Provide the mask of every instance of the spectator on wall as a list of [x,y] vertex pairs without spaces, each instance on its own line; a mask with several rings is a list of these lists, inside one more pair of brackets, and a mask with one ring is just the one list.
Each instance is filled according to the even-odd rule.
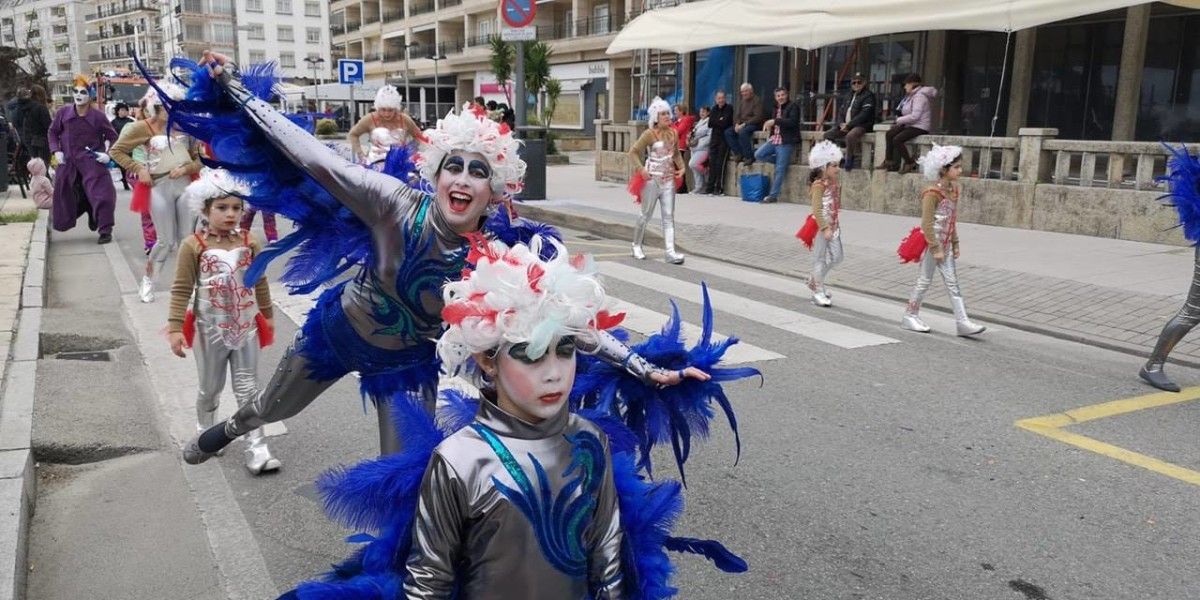
[[754,93],[753,86],[748,82],[742,84],[739,89],[740,101],[737,107],[732,128],[725,130],[724,135],[735,161],[740,161],[749,166],[754,163],[753,134],[759,130],[764,120],[762,100]]
[[860,151],[860,139],[872,129],[877,120],[877,100],[875,94],[866,87],[864,75],[855,72],[851,79],[851,92],[846,101],[845,121],[840,125],[833,128],[825,134],[824,138],[829,141],[838,142],[844,141],[846,147],[844,168],[848,171],[852,169],[855,155]]
[[906,77],[904,84],[906,94],[898,106],[899,116],[893,126],[885,135],[886,147],[886,160],[876,168],[906,173],[915,171],[917,166],[908,149],[906,143],[918,137],[929,133],[932,126],[932,100],[938,96],[937,88],[924,85],[920,75],[913,73]]
[[763,198],[762,203],[773,203],[777,201],[787,174],[794,151],[800,140],[800,110],[798,102],[790,102],[786,88],[780,87],[774,90],[775,103],[774,116],[763,125],[769,137],[767,142],[758,148],[754,156],[754,160],[771,161],[776,165],[769,194]]

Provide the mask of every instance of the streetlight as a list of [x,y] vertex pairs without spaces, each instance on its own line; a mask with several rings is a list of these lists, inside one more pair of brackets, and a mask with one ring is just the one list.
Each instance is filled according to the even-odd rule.
[[409,83],[411,72],[409,64],[410,56],[410,49],[419,45],[415,42],[406,42],[404,47],[405,53],[405,68],[404,81],[405,89],[404,102],[406,107],[411,107],[411,100]]
[[318,65],[322,64],[326,61],[323,57],[310,55],[303,60],[309,64],[313,74],[313,80],[315,100],[317,108],[316,112],[320,112],[320,102],[319,89],[317,81],[317,73]]
[[[433,101],[434,113],[433,117],[435,121],[440,115],[438,104],[440,95],[438,63],[447,57],[438,52],[436,52],[426,57],[434,61],[435,67],[434,103]],[[436,45],[434,50],[437,50]]]

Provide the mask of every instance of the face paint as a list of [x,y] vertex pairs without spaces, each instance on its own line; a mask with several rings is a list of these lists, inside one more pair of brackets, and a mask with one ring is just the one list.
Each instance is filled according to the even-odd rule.
[[73,88],[73,101],[76,106],[81,106],[88,103],[90,100],[90,96],[89,91],[85,88]]
[[500,350],[495,359],[496,371],[496,386],[499,406],[507,412],[528,422],[537,423],[554,416],[560,411],[567,400],[575,378],[575,341],[573,337],[568,336],[558,339],[548,351],[536,359],[527,355],[527,344],[517,344]]
[[490,178],[491,170],[486,160],[481,154],[453,151],[445,158],[436,178],[437,203],[440,210],[453,231],[460,233],[467,233],[478,229],[479,220],[493,197]]

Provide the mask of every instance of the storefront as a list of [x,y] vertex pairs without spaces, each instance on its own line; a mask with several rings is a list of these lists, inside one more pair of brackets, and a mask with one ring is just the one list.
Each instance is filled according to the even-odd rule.
[[[594,135],[593,119],[606,118],[603,112],[607,104],[609,69],[609,61],[592,61],[551,65],[550,77],[559,81],[561,89],[554,112],[550,120],[552,129],[577,132],[588,135]],[[484,98],[485,102],[491,101],[512,106],[511,95],[516,92],[510,82],[507,90],[497,82],[494,74],[488,71],[476,71],[475,76],[475,94]],[[547,99],[543,93],[534,104],[531,97],[530,110],[542,114]]]

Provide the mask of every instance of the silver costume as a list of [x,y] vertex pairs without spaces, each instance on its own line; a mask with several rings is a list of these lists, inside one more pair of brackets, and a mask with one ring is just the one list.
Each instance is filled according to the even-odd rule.
[[[457,578],[461,586],[460,598],[471,600],[581,600],[588,598],[612,600],[626,597],[621,562],[622,530],[607,438],[594,424],[568,411],[566,404],[557,415],[534,426],[502,411],[491,400],[483,399],[473,424],[451,435],[436,448],[421,485],[403,594],[407,600],[438,600],[450,597]],[[574,514],[564,514],[559,506],[575,506]]]
[[194,139],[182,134],[174,133],[170,136],[156,134],[145,144],[146,154],[146,166],[153,177],[153,184],[150,190],[150,214],[156,233],[156,241],[149,254],[150,272],[143,277],[139,290],[139,297],[142,302],[152,302],[154,298],[153,290],[166,266],[170,254],[194,229],[195,218],[183,193],[192,181],[188,176],[172,178],[168,176],[171,170],[190,165],[192,161],[189,150],[194,144]]
[[819,216],[818,222],[832,231],[832,239],[826,240],[823,231],[818,231],[813,241],[813,270],[808,284],[813,296],[813,302],[820,306],[828,306],[832,305],[830,292],[825,288],[825,279],[830,270],[842,262],[844,257],[839,217],[840,209],[840,189],[837,184],[827,183],[820,199],[820,206],[815,207],[814,216]]
[[1196,246],[1193,278],[1186,300],[1175,316],[1168,321],[1162,330],[1148,360],[1139,372],[1140,377],[1155,387],[1172,392],[1180,392],[1180,387],[1169,378],[1163,370],[1165,362],[1173,349],[1200,321],[1200,246]]
[[[198,258],[197,283],[192,310],[195,317],[196,331],[193,347],[198,369],[197,420],[202,430],[212,426],[228,370],[239,408],[252,404],[258,392],[257,370],[259,353],[259,343],[257,319],[259,312],[254,289],[245,287],[242,280],[253,259],[252,248],[247,244],[230,250],[204,247]],[[245,465],[253,473],[275,470],[282,466],[271,454],[260,427],[246,433]],[[241,233],[235,230],[232,234],[241,238]]]
[[[436,201],[390,176],[349,162],[247,90],[238,80],[226,79],[226,89],[281,153],[315,180],[370,228],[375,264],[366,266],[354,278],[326,291],[257,399],[243,406],[224,424],[224,443],[269,423],[295,416],[346,373],[358,371],[366,390],[389,386],[418,395],[431,413],[436,400],[437,364],[433,341],[441,334],[442,282],[460,277],[467,252],[467,239],[450,229]],[[655,368],[633,356],[627,346],[608,335],[594,352],[647,382]],[[381,454],[398,452],[400,440],[388,411],[389,397],[376,397]],[[194,465],[211,457],[214,450],[202,450],[200,437],[184,448],[184,460]],[[335,355],[315,364],[305,353],[317,346]],[[310,328],[321,333],[320,341],[305,338]],[[338,306],[321,306],[326,297]],[[372,377],[384,381],[371,387]],[[393,386],[392,379],[404,381]]]
[[[919,318],[919,311],[925,295],[932,282],[935,272],[940,274],[949,296],[956,320],[956,331],[959,336],[968,336],[982,333],[986,328],[970,321],[957,279],[954,252],[958,245],[956,228],[957,192],[948,193],[937,187],[925,191],[937,193],[939,197],[933,211],[931,231],[924,232],[929,244],[918,266],[918,278],[902,319],[902,328],[919,332],[927,332],[931,329]],[[933,256],[937,249],[943,250],[944,257],[940,262]]]
[[[683,264],[685,257],[675,251],[674,213],[676,188],[673,172],[673,153],[669,153],[656,155],[656,148],[649,150],[650,155],[644,166],[651,176],[646,182],[641,192],[641,211],[634,234],[632,251],[634,258],[641,260],[646,258],[642,247],[646,227],[654,211],[656,204],[660,207],[665,248],[665,260],[673,264]],[[660,141],[655,143],[656,147],[664,143]]]

